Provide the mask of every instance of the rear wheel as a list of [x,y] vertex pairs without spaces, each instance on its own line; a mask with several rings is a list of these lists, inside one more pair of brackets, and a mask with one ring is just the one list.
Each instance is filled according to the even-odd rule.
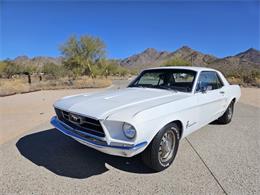
[[232,101],[225,112],[217,121],[222,124],[227,124],[231,122],[233,116],[234,106],[234,101]]
[[171,124],[166,126],[159,132],[157,134],[149,145],[146,149],[142,154],[142,158],[144,163],[148,166],[156,171],[161,171],[165,169],[170,166],[174,159],[176,155],[178,149],[179,141],[179,134],[180,130],[178,126],[175,124]]

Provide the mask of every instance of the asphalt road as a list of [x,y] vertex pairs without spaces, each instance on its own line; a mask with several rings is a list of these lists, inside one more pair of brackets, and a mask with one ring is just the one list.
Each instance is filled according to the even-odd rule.
[[143,164],[138,156],[133,158],[123,158],[106,155],[89,148],[71,139],[52,128],[50,124],[46,122],[5,143],[0,146],[1,157],[0,166],[1,170],[0,185],[0,194],[73,194],[77,193],[82,194],[200,194],[260,194],[260,120],[260,109],[246,104],[238,103],[235,109],[235,114],[232,123],[228,125],[209,125],[194,133],[181,141],[177,156],[171,167],[161,173],[154,173]]

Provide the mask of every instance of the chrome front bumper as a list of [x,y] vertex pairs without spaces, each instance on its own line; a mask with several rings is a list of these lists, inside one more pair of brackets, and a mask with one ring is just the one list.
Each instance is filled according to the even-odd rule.
[[78,132],[77,134],[77,130],[73,129],[69,126],[62,122],[55,116],[53,118],[52,116],[50,123],[57,129],[66,135],[71,137],[81,143],[104,153],[110,154],[113,155],[127,157],[131,157],[141,152],[147,144],[147,142],[143,142],[138,144],[129,146],[129,143],[125,146],[112,145],[108,145],[106,141],[102,140],[98,140],[96,136],[93,136],[89,134],[86,136],[81,136]]

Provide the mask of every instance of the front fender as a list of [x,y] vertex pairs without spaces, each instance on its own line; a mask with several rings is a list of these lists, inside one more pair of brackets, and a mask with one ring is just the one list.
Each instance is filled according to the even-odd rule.
[[197,100],[193,97],[189,97],[178,101],[172,102],[162,105],[158,107],[154,107],[141,112],[137,114],[134,118],[135,124],[134,124],[137,130],[138,136],[141,139],[138,141],[146,141],[149,143],[160,130],[168,124],[174,121],[180,121],[182,128],[182,138],[184,137],[194,130],[198,121],[198,108],[196,104]]
[[[150,143],[159,131],[161,130],[167,125],[175,121],[177,121],[181,123],[182,129],[184,126],[183,120],[182,122],[180,118],[165,118],[159,122],[160,119],[156,120],[152,120],[148,121],[147,122],[145,125],[139,124],[141,125],[136,125],[138,130],[138,135],[139,139],[138,140],[146,141],[146,142]],[[180,138],[182,138],[181,136]]]

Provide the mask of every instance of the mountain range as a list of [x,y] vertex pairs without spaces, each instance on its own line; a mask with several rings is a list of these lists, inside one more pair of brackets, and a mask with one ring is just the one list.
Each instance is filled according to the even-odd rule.
[[19,56],[14,59],[11,61],[18,65],[33,65],[40,66],[40,67],[46,64],[51,63],[57,64],[57,65],[62,63],[63,58],[61,57],[46,57],[40,56],[32,58],[30,58],[27,56]]
[[[219,58],[213,55],[205,54],[201,52],[194,50],[187,46],[184,46],[172,52],[166,51],[159,51],[153,48],[149,48],[140,53],[131,56],[124,59],[117,60],[118,64],[124,67],[128,68],[132,68],[139,69],[163,65],[168,61],[172,59],[179,59],[184,60],[190,62],[194,66],[200,66],[216,68],[220,69],[224,68],[226,69],[235,68],[239,68],[260,69],[260,51],[253,48],[251,48],[243,52],[237,54],[233,56],[228,56],[223,58]],[[15,63],[20,65],[31,64],[39,66],[42,66],[47,63],[61,64],[63,59],[62,57],[38,57],[30,58],[26,56],[20,56],[11,61]]]
[[155,66],[159,66],[164,64],[168,61],[172,59],[176,59],[176,58],[190,62],[194,66],[202,66],[207,67],[220,68],[224,66],[226,68],[249,68],[260,69],[260,51],[253,48],[251,48],[245,51],[233,56],[223,57],[225,58],[219,58],[215,56],[207,54],[194,50],[187,46],[184,46],[172,52],[164,51],[158,51],[153,48],[149,48],[138,54],[131,56],[120,61],[120,65],[130,68],[146,68]]

